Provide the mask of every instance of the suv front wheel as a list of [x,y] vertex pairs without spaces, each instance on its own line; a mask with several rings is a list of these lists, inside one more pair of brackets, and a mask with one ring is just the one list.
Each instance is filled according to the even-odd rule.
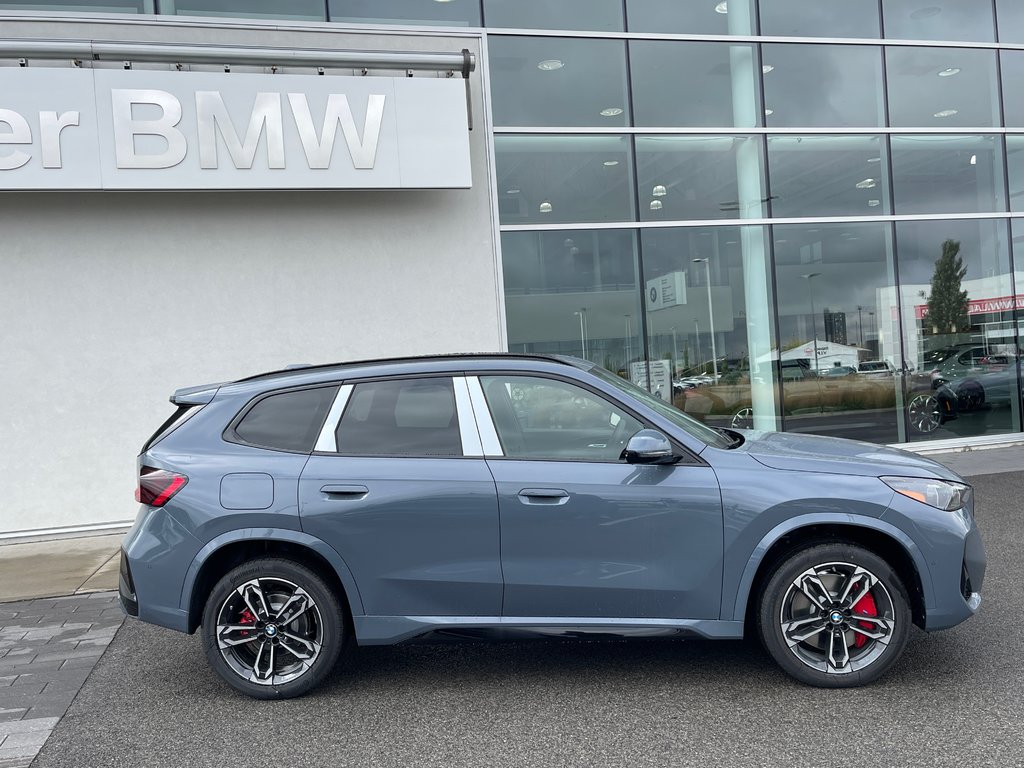
[[911,614],[905,589],[898,576],[886,562],[868,550],[850,544],[826,544],[812,547],[792,555],[776,568],[762,590],[758,613],[758,628],[765,647],[784,671],[799,681],[813,686],[833,688],[852,687],[873,682],[888,670],[901,654],[908,637]]
[[336,664],[345,636],[344,624],[338,598],[316,573],[297,563],[277,557],[252,560],[230,571],[216,584],[207,601],[202,622],[202,636],[205,653],[212,668],[230,685],[241,692],[259,699],[290,698],[302,695],[322,681]]

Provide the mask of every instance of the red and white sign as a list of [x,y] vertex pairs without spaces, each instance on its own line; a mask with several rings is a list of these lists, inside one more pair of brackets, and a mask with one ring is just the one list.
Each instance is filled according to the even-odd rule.
[[[1017,309],[1024,309],[1024,295],[970,300],[968,306],[968,315],[1007,311]],[[915,306],[915,315],[918,320],[924,319],[927,315],[927,304]]]

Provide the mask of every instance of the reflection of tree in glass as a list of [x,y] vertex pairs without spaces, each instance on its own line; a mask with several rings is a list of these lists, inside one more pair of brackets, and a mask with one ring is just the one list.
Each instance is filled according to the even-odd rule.
[[931,293],[927,303],[928,321],[936,334],[953,334],[966,329],[969,325],[968,312],[968,292],[961,289],[961,284],[967,270],[959,254],[960,242],[949,239],[942,244],[942,254],[935,264],[935,271],[931,281]]

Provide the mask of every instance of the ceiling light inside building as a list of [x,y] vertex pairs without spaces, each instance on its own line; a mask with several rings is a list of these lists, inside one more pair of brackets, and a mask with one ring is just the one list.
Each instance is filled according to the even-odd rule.
[[663,208],[663,204],[661,200],[655,199],[650,202],[649,207],[652,211],[660,210]]
[[552,71],[560,69],[565,65],[561,60],[553,59],[547,59],[549,60],[544,60],[538,63],[537,68],[543,71]]
[[624,109],[615,107],[610,107],[604,109],[599,112],[601,116],[609,117],[621,115]]
[[544,200],[539,207],[539,212],[543,214],[551,213],[553,209],[552,203],[548,200]]
[[918,20],[933,17],[941,13],[941,8],[934,6],[928,6],[917,9],[909,14],[911,19]]
[[518,188],[511,188],[506,191],[506,194],[513,195],[518,194],[522,191]]
[[764,111],[765,116],[770,116],[774,114],[774,110],[770,108],[766,108]]
[[951,67],[940,71],[937,73],[939,77],[950,77],[960,73],[962,68],[955,67]]
[[945,109],[934,113],[933,117],[938,118],[945,118],[953,116],[958,114],[958,110],[954,109]]
[[858,182],[855,185],[857,189],[869,189],[873,188],[877,186],[877,181],[872,178],[868,178]]
[[763,74],[767,74],[773,71],[774,70],[774,66],[769,64],[763,64],[762,67],[762,72]]
[[721,14],[728,14],[728,6],[726,0],[722,0],[722,1],[716,4],[714,8],[715,12]]
[[970,164],[972,165],[976,165],[977,163],[977,155],[973,153],[970,159]]
[[877,207],[879,206],[881,201],[877,199],[870,199],[867,203],[869,207]]
[[607,167],[613,167],[618,165],[620,161],[616,160],[607,160],[603,162],[603,165]]
[[654,186],[652,192],[653,196],[658,197],[664,197],[667,193],[667,188],[663,185],[659,184]]
[[873,158],[868,158],[867,162],[870,163],[876,163],[880,162],[881,158],[879,157],[871,157]]

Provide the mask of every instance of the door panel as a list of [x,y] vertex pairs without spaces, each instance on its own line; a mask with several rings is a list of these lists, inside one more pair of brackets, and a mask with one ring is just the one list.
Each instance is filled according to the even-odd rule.
[[510,616],[555,616],[649,618],[719,618],[723,543],[721,501],[717,480],[711,468],[700,466],[645,466],[605,463],[528,461],[493,459],[488,462],[497,483],[501,524],[501,558],[505,582],[503,615]]
[[312,455],[298,484],[302,530],[327,542],[339,552],[353,573],[367,615],[405,616],[410,615],[501,615],[502,584],[499,557],[498,509],[493,480],[482,458],[451,458],[353,457]]

